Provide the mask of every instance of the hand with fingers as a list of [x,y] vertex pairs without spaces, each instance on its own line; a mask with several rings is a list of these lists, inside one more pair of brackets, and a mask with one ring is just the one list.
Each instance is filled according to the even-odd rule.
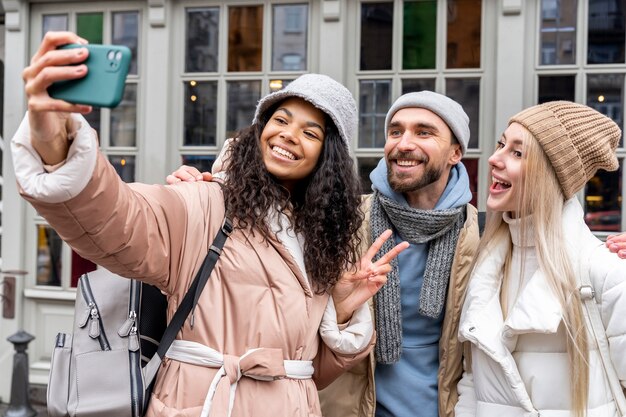
[[387,279],[386,275],[391,271],[391,261],[395,258],[404,250],[409,247],[409,242],[401,242],[375,262],[373,262],[373,258],[381,248],[385,241],[392,236],[392,230],[385,230],[375,241],[370,247],[357,266],[356,271],[349,271],[344,273],[342,277],[335,285],[332,291],[333,300],[337,314],[338,323],[345,323],[351,318],[354,311],[376,294],[381,287],[386,283]]
[[59,46],[72,43],[87,44],[86,40],[70,32],[47,32],[29,65],[22,72],[28,103],[30,132],[32,145],[46,163],[52,165],[61,162],[66,158],[69,147],[68,133],[71,129],[71,124],[70,112],[87,113],[91,112],[91,106],[70,103],[50,97],[46,89],[54,82],[84,77],[87,73],[86,65],[76,65],[86,60],[89,51],[85,48],[58,50]]
[[190,166],[183,165],[166,177],[166,181],[169,185],[181,182],[210,181],[212,181],[212,174],[206,171],[201,173],[197,168]]
[[613,235],[609,235],[606,240],[605,244],[610,251],[617,254],[621,259],[626,259],[626,232],[621,234]]

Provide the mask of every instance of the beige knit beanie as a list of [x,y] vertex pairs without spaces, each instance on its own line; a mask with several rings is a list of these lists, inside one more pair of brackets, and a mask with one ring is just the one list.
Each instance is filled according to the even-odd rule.
[[615,151],[621,137],[621,131],[617,124],[608,117],[585,105],[567,101],[553,101],[534,106],[524,110],[509,119],[509,124],[515,122],[520,124],[527,128],[540,144],[547,155],[553,167],[566,199],[570,198],[584,186],[595,174],[598,169],[613,171],[619,167]]

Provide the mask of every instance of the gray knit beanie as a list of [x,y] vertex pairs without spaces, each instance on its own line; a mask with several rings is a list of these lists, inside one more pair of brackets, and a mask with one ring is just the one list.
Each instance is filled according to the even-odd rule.
[[293,81],[281,90],[270,94],[262,98],[257,105],[253,123],[260,121],[262,115],[273,105],[290,97],[299,97],[309,102],[327,114],[334,122],[347,147],[349,148],[357,127],[357,112],[356,103],[352,95],[346,87],[326,75],[318,74],[304,74]]
[[448,126],[460,144],[462,153],[465,154],[470,137],[469,118],[460,104],[446,96],[430,91],[426,91],[415,92],[404,94],[395,101],[387,113],[385,121],[385,137],[386,137],[389,124],[394,114],[401,109],[406,108],[424,108],[431,111],[440,117]]

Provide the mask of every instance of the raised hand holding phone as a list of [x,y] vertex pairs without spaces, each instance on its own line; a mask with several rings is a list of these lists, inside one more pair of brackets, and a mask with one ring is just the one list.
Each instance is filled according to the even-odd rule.
[[52,97],[73,103],[86,104],[98,107],[114,108],[119,104],[123,96],[126,77],[128,73],[131,59],[131,52],[128,47],[119,45],[69,44],[58,47],[61,49],[69,50],[86,47],[89,53],[83,64],[87,65],[87,72],[85,76],[77,79],[57,81],[48,87],[48,93]]

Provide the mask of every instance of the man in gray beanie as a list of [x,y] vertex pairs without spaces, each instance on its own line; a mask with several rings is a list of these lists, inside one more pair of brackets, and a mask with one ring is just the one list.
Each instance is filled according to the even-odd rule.
[[460,309],[479,235],[476,209],[470,204],[471,196],[467,171],[460,161],[466,150],[470,135],[469,118],[458,103],[443,95],[428,91],[404,94],[394,102],[386,116],[384,157],[370,175],[374,193],[364,199],[366,219],[362,233],[367,243],[387,228],[394,230],[394,239],[383,245],[383,252],[396,241],[407,241],[411,244],[392,264],[387,283],[375,296],[376,346],[369,359],[342,376],[320,394],[324,417],[368,416],[423,417],[454,416],[454,406],[457,400],[456,385],[462,374],[462,348],[457,338]]

